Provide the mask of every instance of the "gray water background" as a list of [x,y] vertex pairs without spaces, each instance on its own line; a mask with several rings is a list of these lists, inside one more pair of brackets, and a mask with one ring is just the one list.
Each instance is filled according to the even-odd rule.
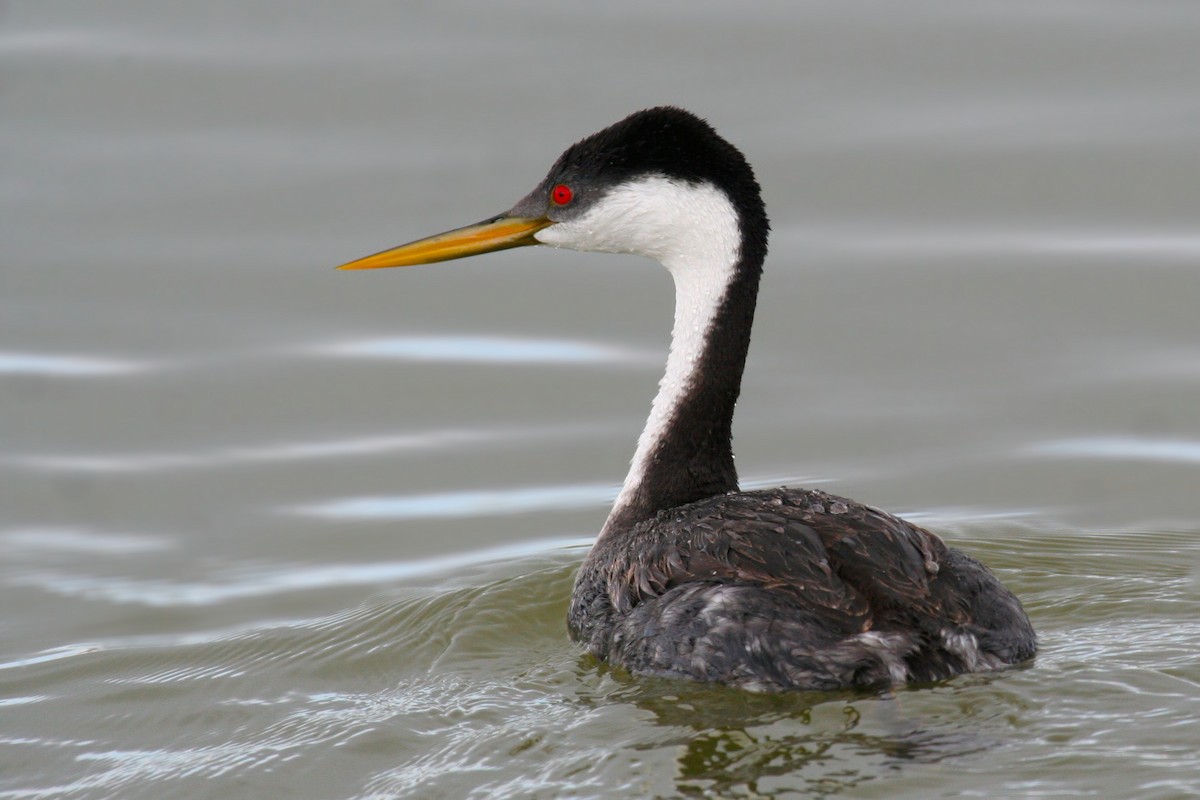
[[[325,797],[1186,797],[1200,794],[1200,4],[1185,2],[371,3],[11,1],[0,8],[0,798]],[[666,355],[672,296],[667,273],[642,259],[529,249],[428,268],[349,275],[331,269],[345,260],[498,212],[529,191],[564,146],[636,109],[674,103],[705,116],[756,164],[773,222],[772,248],[734,438],[745,485],[815,485],[908,516],[983,559],[1027,602],[1043,647],[1029,668],[878,695],[757,697],[719,688],[632,679],[581,658],[562,625],[572,577],[621,481]]]

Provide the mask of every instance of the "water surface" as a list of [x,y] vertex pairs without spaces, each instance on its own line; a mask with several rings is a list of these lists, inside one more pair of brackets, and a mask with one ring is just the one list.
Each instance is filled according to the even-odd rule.
[[[922,3],[612,4],[589,10],[542,2],[496,5],[35,3],[16,1],[0,10],[0,754],[0,798],[320,797],[1176,797],[1200,795],[1200,269],[1200,10],[1187,3]],[[754,696],[726,689],[630,678],[580,656],[563,622],[573,575],[616,493],[657,381],[670,325],[671,284],[662,269],[636,259],[528,249],[421,269],[345,275],[333,264],[498,212],[526,193],[565,145],[636,109],[667,101],[698,111],[747,152],[762,181],[775,230],[734,442],[745,486],[814,485],[905,515],[986,561],[1027,604],[1043,647],[1028,667],[881,694]]]

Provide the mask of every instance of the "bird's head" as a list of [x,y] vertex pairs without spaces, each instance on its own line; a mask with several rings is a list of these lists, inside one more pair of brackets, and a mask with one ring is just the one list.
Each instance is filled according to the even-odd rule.
[[730,257],[749,243],[765,252],[767,221],[756,179],[744,156],[701,119],[680,108],[660,107],[641,111],[569,147],[536,188],[506,212],[476,224],[439,234],[345,264],[340,269],[356,270],[425,264],[526,245],[541,244],[584,251],[640,254],[661,262],[674,270],[676,264]]

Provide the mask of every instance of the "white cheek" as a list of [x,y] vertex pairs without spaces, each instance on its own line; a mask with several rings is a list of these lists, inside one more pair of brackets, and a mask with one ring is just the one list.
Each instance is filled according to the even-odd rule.
[[544,244],[567,249],[589,252],[645,254],[642,247],[651,234],[647,229],[649,220],[639,219],[636,211],[607,202],[602,206],[597,206],[582,216],[570,221],[559,223],[537,232],[534,237]]
[[534,235],[539,242],[552,246],[583,251],[639,254],[661,262],[675,274],[680,266],[692,267],[718,262],[724,267],[735,259],[739,236],[736,212],[724,193],[709,184],[694,185],[659,176],[650,176],[615,187],[579,218],[549,226]]

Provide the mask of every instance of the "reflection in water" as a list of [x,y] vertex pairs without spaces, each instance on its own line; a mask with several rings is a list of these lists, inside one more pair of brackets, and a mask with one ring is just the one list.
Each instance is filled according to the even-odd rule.
[[94,530],[67,528],[25,528],[0,533],[0,543],[10,558],[14,553],[43,551],[97,555],[125,555],[163,550],[171,548],[171,541],[166,537],[142,534],[109,533]]
[[1190,463],[1200,463],[1200,442],[1182,440],[1154,439],[1131,437],[1101,436],[1099,437],[1065,439],[1041,443],[1024,448],[1021,452],[1029,454],[1059,457],[1092,459],[1096,458]]
[[0,374],[31,375],[50,377],[96,377],[137,372],[146,369],[147,365],[131,361],[78,356],[49,355],[0,351]]
[[97,455],[12,455],[0,460],[41,470],[107,473],[137,473],[179,469],[235,467],[242,464],[280,462],[285,464],[307,460],[369,456],[405,451],[434,450],[444,451],[496,441],[511,440],[527,440],[534,436],[551,436],[561,431],[549,425],[535,430],[516,428],[467,430],[463,429],[432,430],[419,433],[375,436],[347,439],[231,447],[206,450],[198,449],[174,453]]
[[909,257],[927,257],[976,255],[994,258],[998,255],[1084,255],[1094,258],[1136,258],[1141,265],[1150,262],[1177,263],[1181,261],[1193,262],[1200,253],[1200,237],[1191,231],[1132,232],[1115,236],[1106,230],[1054,231],[1038,232],[972,228],[964,226],[941,230],[906,229],[889,231],[885,223],[859,229],[825,226],[818,236],[806,230],[802,241],[798,235],[785,233],[777,237],[777,241],[796,240],[795,250],[822,249],[847,252],[882,252]]
[[[98,649],[95,645],[83,644],[78,644],[54,648],[11,660],[0,662],[0,670],[6,670],[22,668],[71,658],[81,655],[94,652]],[[47,697],[23,698],[21,704],[39,701]]]
[[506,490],[483,490],[400,496],[385,496],[352,498],[292,508],[288,512],[313,517],[352,519],[391,519],[450,518],[518,514],[540,511],[596,507],[611,503],[617,494],[617,486],[608,484],[583,484],[552,487],[534,487]]
[[[629,682],[613,695],[652,712],[658,725],[679,731],[672,743],[676,750],[675,788],[684,795],[769,796],[780,778],[791,791],[802,786],[819,793],[837,794],[874,779],[903,762],[936,763],[945,758],[977,752],[988,747],[988,739],[977,731],[948,728],[905,709],[905,699],[914,689],[893,692],[799,693],[752,695],[719,687],[643,679]],[[976,686],[994,676],[977,676]]]
[[409,336],[354,341],[318,347],[316,352],[337,356],[447,362],[487,362],[494,363],[553,364],[644,363],[648,360],[644,354],[605,345],[567,340],[522,338],[499,336]]
[[[905,757],[905,752],[916,748],[911,742],[856,736],[853,745],[848,740],[858,714],[853,706],[846,706],[847,726],[842,732],[804,734],[788,733],[779,735],[749,727],[708,729],[687,740],[678,759],[677,786],[682,793],[714,793],[720,796],[742,792],[758,795],[782,777],[789,777],[788,785],[794,790],[802,786],[826,793],[835,793],[855,786],[874,777],[873,770],[847,768],[847,747],[856,751],[853,755],[860,759],[873,754],[884,759]],[[810,724],[806,714],[792,719],[793,726]]]

